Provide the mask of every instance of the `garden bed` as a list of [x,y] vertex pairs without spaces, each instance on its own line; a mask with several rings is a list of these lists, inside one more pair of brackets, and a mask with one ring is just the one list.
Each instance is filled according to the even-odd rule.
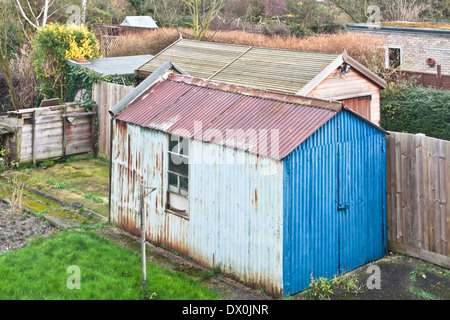
[[0,254],[9,251],[19,249],[24,247],[29,243],[31,239],[39,237],[45,237],[49,235],[54,228],[51,224],[44,220],[32,215],[24,213],[24,214],[12,216],[8,213],[9,209],[8,205],[2,201],[0,203]]

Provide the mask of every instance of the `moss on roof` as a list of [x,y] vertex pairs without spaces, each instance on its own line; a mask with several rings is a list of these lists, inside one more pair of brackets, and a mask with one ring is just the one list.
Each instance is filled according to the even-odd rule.
[[435,29],[450,30],[450,23],[427,22],[415,22],[397,21],[394,21],[390,22],[382,22],[381,25],[386,26],[399,27],[416,28]]

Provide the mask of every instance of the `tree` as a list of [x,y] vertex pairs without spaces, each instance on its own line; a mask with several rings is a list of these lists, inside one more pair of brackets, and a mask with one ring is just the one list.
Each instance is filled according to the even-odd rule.
[[[35,29],[46,26],[49,21],[49,18],[53,16],[58,13],[61,9],[71,5],[65,1],[57,0],[14,0],[17,10],[26,22]],[[86,0],[82,0],[82,7],[85,10],[85,4]]]
[[20,108],[19,101],[13,84],[11,68],[10,67],[8,51],[9,44],[8,33],[8,28],[11,20],[13,21],[15,20],[10,18],[14,16],[14,13],[11,9],[10,1],[6,0],[1,0],[0,23],[0,71],[4,74],[9,91],[11,103],[14,109],[17,110]]
[[385,8],[383,18],[388,21],[416,21],[420,19],[421,14],[425,11],[430,7],[429,3],[422,2],[421,0],[395,0],[391,1],[385,1],[384,8]]
[[224,7],[225,3],[224,0],[182,0],[187,7],[189,13],[192,19],[192,22],[186,23],[193,28],[193,36],[195,40],[202,40],[206,34],[211,24],[212,20],[216,17],[220,10]]

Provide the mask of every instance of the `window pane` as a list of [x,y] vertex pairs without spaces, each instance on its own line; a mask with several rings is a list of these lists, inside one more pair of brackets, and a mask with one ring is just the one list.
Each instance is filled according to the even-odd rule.
[[186,157],[180,156],[173,154],[169,154],[169,171],[175,172],[183,175],[188,176],[188,160]]
[[175,186],[178,191],[178,176],[172,173],[169,173],[169,185],[171,186]]
[[400,53],[400,49],[398,48],[389,48],[389,66],[393,68],[397,68],[400,66],[401,62]]
[[180,136],[179,153],[184,155],[187,156],[189,155],[189,139],[181,137]]
[[188,178],[182,177],[180,175],[180,188],[181,190],[186,192],[187,194],[188,190]]
[[177,153],[179,153],[179,151],[178,144],[179,146],[178,140],[178,136],[173,135],[169,135],[169,151]]

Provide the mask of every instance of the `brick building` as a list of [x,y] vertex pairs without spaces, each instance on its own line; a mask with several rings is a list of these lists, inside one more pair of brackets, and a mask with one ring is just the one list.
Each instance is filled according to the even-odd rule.
[[[421,77],[432,82],[434,81],[432,77],[436,78],[439,73],[439,68],[443,78],[450,75],[450,24],[433,24],[437,28],[419,28],[420,23],[410,23],[400,22],[396,27],[394,22],[387,26],[382,25],[376,28],[366,24],[347,24],[347,28],[348,32],[364,34],[368,34],[382,38],[386,40],[386,66],[399,66],[401,70]],[[447,79],[436,82],[437,86],[443,87],[443,81],[447,85]],[[429,85],[435,85],[433,82]]]

